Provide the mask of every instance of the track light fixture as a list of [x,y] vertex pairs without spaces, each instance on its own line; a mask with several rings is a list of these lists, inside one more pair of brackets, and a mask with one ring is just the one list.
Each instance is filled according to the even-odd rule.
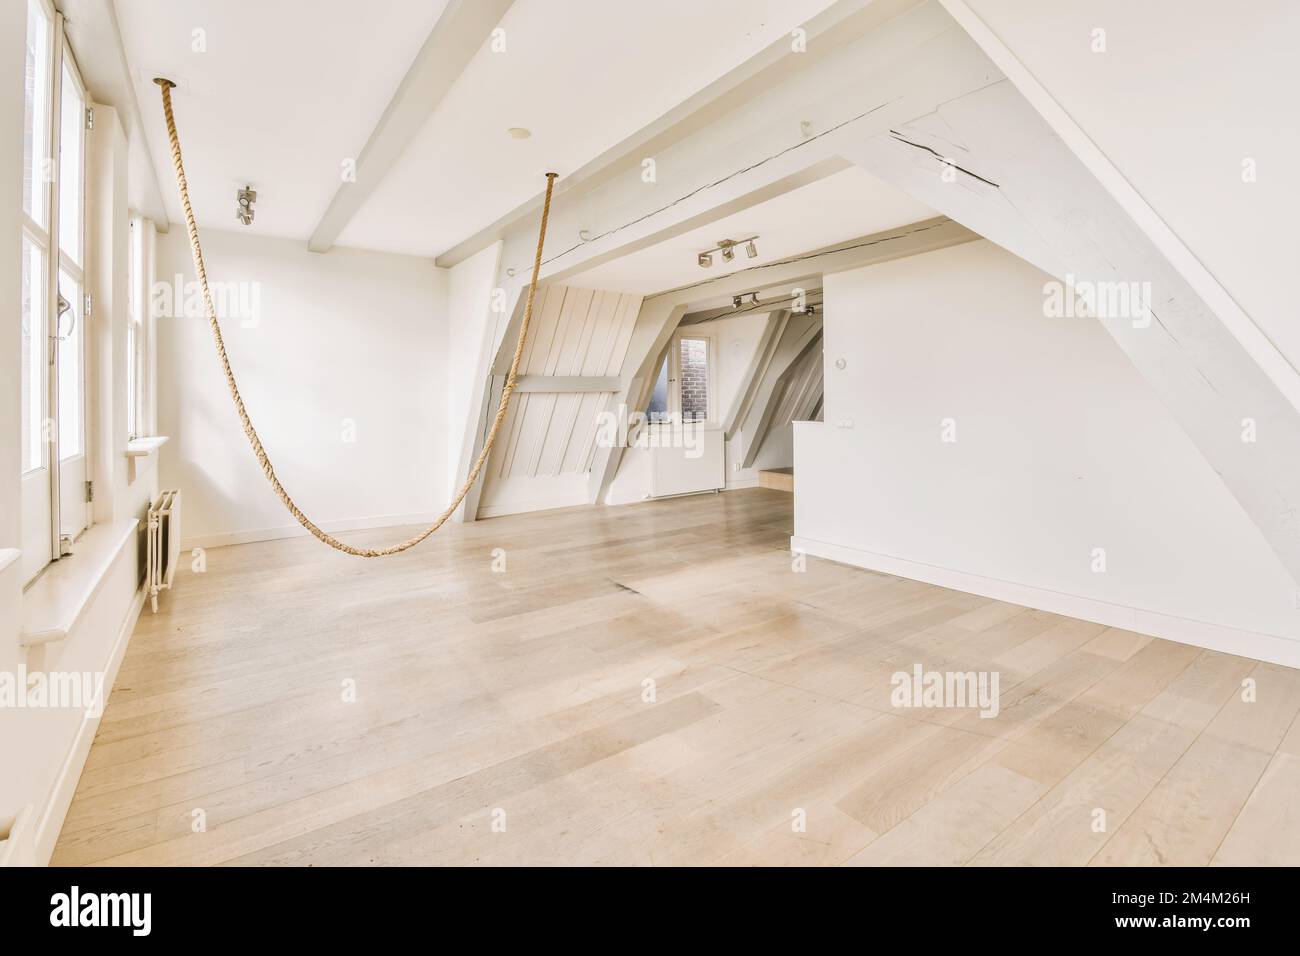
[[237,191],[237,199],[236,218],[243,225],[251,225],[254,219],[253,203],[257,200],[257,193],[249,185]]
[[737,240],[727,239],[719,241],[718,245],[709,250],[697,254],[697,264],[704,269],[712,266],[713,262],[712,253],[720,252],[723,260],[728,263],[735,259],[735,247],[743,245],[747,256],[754,259],[758,253],[755,242],[758,236],[753,236],[746,239]]

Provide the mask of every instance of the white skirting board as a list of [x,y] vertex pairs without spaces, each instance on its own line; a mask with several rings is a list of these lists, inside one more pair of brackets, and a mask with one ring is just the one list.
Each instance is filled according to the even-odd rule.
[[1216,651],[1300,669],[1300,641],[1111,603],[932,565],[797,536],[791,536],[791,550],[883,573],[920,581],[951,589]]
[[[102,717],[84,719],[63,764],[47,805],[43,809],[36,826],[34,853],[37,865],[48,865]],[[122,624],[104,669],[103,694],[106,707],[119,669],[147,596],[147,589],[141,588],[137,592]]]
[[[297,522],[271,528],[251,529],[202,535],[182,539],[180,547],[183,552],[197,548],[208,549],[225,546],[306,536],[310,534]],[[383,515],[324,522],[319,526],[329,534],[411,525],[426,525],[431,523],[437,515],[434,511],[420,513]]]

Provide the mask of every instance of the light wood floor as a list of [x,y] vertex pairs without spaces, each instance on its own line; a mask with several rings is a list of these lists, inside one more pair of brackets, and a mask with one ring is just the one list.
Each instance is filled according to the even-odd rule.
[[[157,616],[144,613],[130,646],[54,856],[55,864],[1122,864],[1300,864],[1300,672],[811,559],[796,573],[788,553],[792,497],[759,489],[624,507],[551,512],[450,527],[405,556],[369,562],[336,555],[308,538],[210,550],[205,574],[183,569]],[[982,720],[974,710],[893,708],[890,675],[919,663],[928,670],[999,671],[1001,714]],[[365,545],[403,537],[392,530],[349,536]],[[1243,679],[1255,680],[1257,702],[1242,701]],[[493,548],[505,549],[505,573],[493,572]]]

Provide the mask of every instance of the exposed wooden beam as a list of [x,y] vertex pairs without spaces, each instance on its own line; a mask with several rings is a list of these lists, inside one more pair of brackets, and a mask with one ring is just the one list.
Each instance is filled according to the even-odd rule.
[[621,379],[616,376],[568,376],[524,375],[517,378],[515,391],[520,392],[549,393],[570,393],[615,392],[621,388]]
[[[383,113],[357,159],[355,181],[342,182],[309,240],[308,247],[313,252],[327,252],[362,205],[388,173],[511,6],[512,0],[450,0]],[[483,242],[475,252],[489,244]]]
[[761,447],[778,418],[777,414],[787,394],[787,386],[794,389],[796,394],[793,404],[796,408],[800,400],[814,384],[820,385],[822,341],[822,321],[818,317],[792,346],[782,368],[777,366],[770,370],[769,380],[763,384],[761,403],[754,406],[742,431],[746,439],[741,468],[753,468]]
[[743,380],[746,384],[743,391],[738,395],[732,408],[724,422],[725,438],[729,441],[733,439],[739,424],[747,414],[756,396],[758,388],[774,355],[791,315],[787,309],[769,314],[762,336]]
[[[809,288],[820,287],[821,275],[939,249],[979,239],[978,235],[945,217],[938,218],[853,240],[802,255],[708,280],[646,298],[642,304],[624,364],[623,380],[627,385],[608,402],[607,409],[625,405],[631,412],[641,409],[653,384],[654,366],[668,340],[687,313],[724,305],[736,292],[804,284]],[[617,472],[623,448],[598,448],[589,477],[589,499],[593,504],[603,501]]]
[[[725,114],[760,97],[763,92],[778,85],[876,27],[917,4],[918,0],[840,0],[801,25],[809,49],[815,50],[817,55],[791,55],[791,38],[785,35],[739,66],[558,182],[555,197],[569,203],[617,176],[636,171],[644,157],[661,154],[668,147],[715,124]],[[535,221],[541,207],[541,193],[436,258],[438,267],[451,267],[524,225]]]
[[[1131,360],[1267,540],[1293,579],[1300,583],[1300,414],[1280,383],[1269,374],[1270,359],[1220,316],[1159,246],[1009,80],[946,102],[925,122],[906,124],[845,149],[846,156],[934,208],[961,218],[993,242],[1079,287],[1134,289],[1133,297],[1146,303],[1104,313],[1097,319]],[[993,190],[964,188],[961,175],[945,179],[943,158],[959,143],[964,167],[998,186]],[[1242,440],[1243,419],[1251,420],[1261,438],[1257,443]],[[936,121],[943,123],[942,143],[935,132]]]

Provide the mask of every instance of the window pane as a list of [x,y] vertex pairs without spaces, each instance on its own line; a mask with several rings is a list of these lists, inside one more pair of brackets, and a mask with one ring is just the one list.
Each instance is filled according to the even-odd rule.
[[669,417],[668,404],[668,356],[666,352],[664,359],[661,364],[647,409],[647,419],[652,422],[667,421]]
[[679,386],[683,422],[709,420],[709,398],[708,339],[682,337],[680,341],[680,379]]
[[84,121],[84,105],[71,72],[65,63],[62,78],[61,115],[60,126],[59,209],[59,247],[75,262],[81,265],[82,179],[82,157]]
[[139,271],[139,255],[138,224],[134,219],[129,222],[130,243],[127,262],[127,433],[130,440],[139,437],[138,409],[139,367],[137,351],[139,346],[137,303],[137,286]]
[[21,419],[22,471],[25,473],[45,465],[43,421],[45,416],[46,352],[44,291],[46,286],[44,256],[39,248],[24,237],[22,246],[21,351]]
[[52,171],[46,159],[50,120],[49,85],[51,25],[42,6],[35,0],[29,0],[27,7],[23,191],[23,209],[43,228],[47,228],[47,193]]
[[82,345],[84,334],[81,312],[81,288],[66,273],[60,272],[59,283],[59,378],[58,387],[59,455],[61,460],[83,453],[83,380],[84,370]]

